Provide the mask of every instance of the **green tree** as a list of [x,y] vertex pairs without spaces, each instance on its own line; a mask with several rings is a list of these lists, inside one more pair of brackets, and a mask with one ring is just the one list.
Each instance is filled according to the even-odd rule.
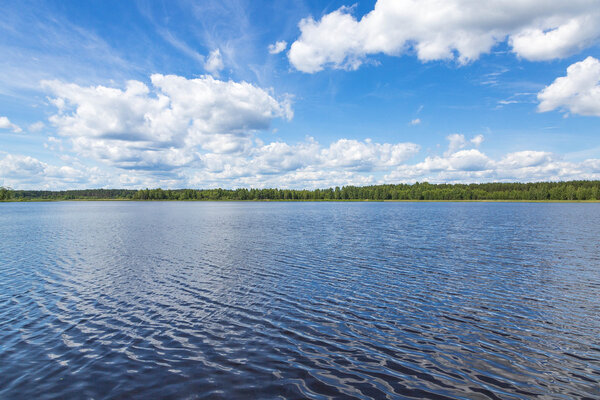
[[13,194],[10,188],[2,187],[0,187],[0,201],[9,200],[12,198],[12,194]]

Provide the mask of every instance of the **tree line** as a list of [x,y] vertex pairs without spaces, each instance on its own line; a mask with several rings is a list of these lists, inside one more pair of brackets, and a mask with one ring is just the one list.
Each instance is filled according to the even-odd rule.
[[135,190],[123,189],[95,189],[56,191],[12,190],[0,187],[0,200],[14,200],[18,201],[35,200],[204,200],[248,200],[252,201],[271,200],[307,201],[314,200],[334,201],[353,200],[488,200],[600,200],[600,181],[567,181],[560,182],[459,184],[431,184],[426,182],[410,184],[381,185],[363,186],[349,186],[310,190],[280,189],[271,188],[267,189],[187,189],[165,190],[160,188]]

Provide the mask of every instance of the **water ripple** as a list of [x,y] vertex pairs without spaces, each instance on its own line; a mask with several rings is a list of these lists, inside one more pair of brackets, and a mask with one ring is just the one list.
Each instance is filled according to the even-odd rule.
[[0,398],[352,398],[509,399],[600,398],[600,207],[596,204],[325,203],[84,203],[2,204],[0,212]]

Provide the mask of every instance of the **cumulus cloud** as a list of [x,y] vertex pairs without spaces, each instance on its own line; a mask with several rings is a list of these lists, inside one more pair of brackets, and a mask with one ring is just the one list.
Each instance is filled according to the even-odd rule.
[[413,143],[375,143],[370,140],[360,141],[348,139],[339,139],[326,146],[320,144],[311,137],[305,141],[295,144],[289,144],[281,141],[256,145],[243,155],[237,154],[222,155],[211,153],[202,156],[204,171],[196,173],[196,177],[203,175],[210,180],[221,180],[260,177],[264,178],[272,175],[280,177],[291,172],[299,174],[320,172],[333,175],[345,173],[358,172],[363,173],[367,172],[382,171],[390,167],[396,166],[406,161],[419,152],[420,147]]
[[274,118],[292,119],[293,115],[289,99],[276,100],[270,92],[245,82],[221,81],[207,75],[196,79],[187,79],[181,76],[156,74],[151,76],[152,87],[138,81],[129,81],[124,89],[100,86],[88,87],[57,81],[44,81],[43,86],[54,96],[52,100],[58,111],[48,119],[56,128],[59,135],[69,138],[74,151],[86,157],[93,158],[124,169],[139,169],[166,170],[200,163],[201,153],[229,153],[245,151],[250,144],[253,131],[267,129]]
[[[595,180],[600,179],[600,172],[597,168],[600,163],[599,159],[590,159],[579,163],[563,161],[555,155],[541,157],[541,162],[536,165],[522,165],[506,162],[507,159],[514,159],[520,156],[511,153],[498,160],[491,159],[477,150],[463,150],[447,158],[428,158],[423,162],[412,165],[401,165],[383,177],[385,182],[404,182],[427,181],[433,183],[486,182],[505,181],[512,182],[517,181],[524,182],[547,181],[576,180],[584,179]],[[523,160],[526,164],[528,160]]]
[[268,46],[268,50],[270,54],[278,54],[286,50],[287,46],[287,42],[285,41],[278,41],[275,43],[271,44]]
[[194,187],[206,188],[215,187],[250,187],[321,188],[345,185],[361,185],[423,181],[434,183],[513,181],[551,181],[581,179],[600,179],[600,159],[590,159],[579,162],[568,162],[551,153],[539,151],[523,151],[506,154],[498,159],[493,159],[476,149],[464,149],[447,156],[431,156],[411,165],[403,161],[394,165],[373,160],[369,169],[357,169],[332,158],[329,164],[325,161],[339,143],[323,146],[311,140],[294,145],[278,142],[255,147],[251,157],[242,157],[231,154],[226,155],[206,154],[202,168],[187,168],[174,174],[158,175],[142,171],[122,171],[89,167],[65,157],[65,165],[51,165],[28,156],[12,155],[0,156],[0,179],[8,186],[19,189],[59,189],[97,187],[121,187],[128,188],[158,187],[169,188]]
[[206,169],[195,171],[188,181],[198,186],[217,186],[227,182],[234,186],[314,188],[341,185],[364,185],[378,182],[375,176],[405,162],[419,151],[419,146],[411,143],[374,143],[368,140],[364,141],[341,139],[325,146],[310,138],[303,142],[295,144],[277,142],[256,146],[245,158],[234,155],[217,156],[213,154],[206,155],[205,162]]
[[18,178],[34,176],[42,173],[46,167],[46,165],[38,160],[29,156],[25,156],[8,154],[0,162],[0,174],[4,177]]
[[450,167],[454,170],[471,171],[479,171],[487,169],[490,161],[487,156],[476,149],[471,149],[467,150],[462,150],[457,152],[453,154],[449,157],[449,163]]
[[[464,147],[443,155],[426,157],[421,161],[409,164],[410,159],[419,153],[419,145],[412,143],[375,143],[369,140],[340,139],[324,146],[311,138],[294,144],[277,141],[265,144],[256,139],[246,153],[205,153],[199,156],[200,162],[195,165],[169,172],[136,170],[128,171],[110,167],[102,168],[85,166],[76,158],[68,156],[61,157],[65,165],[51,165],[28,156],[10,155],[0,156],[0,177],[6,184],[15,188],[43,188],[56,189],[98,187],[127,187],[132,188],[155,187],[171,188],[192,187],[254,187],[317,188],[346,185],[361,185],[423,181],[435,183],[450,182],[531,181],[585,179],[600,179],[600,159],[590,159],[579,162],[566,162],[554,153],[529,150],[509,153],[494,159],[474,147],[475,143],[464,138]],[[459,140],[451,134],[448,138],[450,144]]]
[[470,145],[477,145],[483,140],[483,136],[479,135],[468,141],[461,135],[454,134],[447,137],[449,144],[449,150],[445,152],[443,156],[428,156],[421,162],[412,165],[406,164],[400,165],[384,176],[384,182],[403,182],[426,181],[433,183],[440,183],[510,181],[552,181],[582,179],[600,179],[600,159],[589,159],[578,163],[564,161],[557,155],[549,152],[539,151],[522,151],[509,153],[496,160],[489,157],[478,149],[462,149]]
[[421,61],[457,59],[460,64],[467,63],[490,51],[497,44],[506,41],[515,55],[530,60],[547,60],[569,56],[597,42],[600,37],[600,8],[597,1],[577,0],[566,2],[559,0],[527,0],[523,1],[497,0],[490,2],[463,0],[378,0],[373,10],[358,20],[352,13],[352,8],[344,7],[325,15],[318,21],[310,17],[301,20],[299,24],[301,35],[291,46],[288,56],[291,63],[298,70],[309,73],[317,72],[328,66],[336,68],[357,69],[369,55],[380,53],[395,56],[414,52]]
[[413,125],[417,125],[421,123],[421,119],[420,118],[416,118],[412,120],[411,120],[410,124]]
[[565,110],[574,114],[593,116],[600,116],[600,61],[593,57],[588,57],[584,60],[570,65],[567,69],[567,75],[556,79],[553,83],[542,90],[537,97],[540,102],[538,109],[541,113],[558,109]]
[[378,167],[384,167],[397,165],[405,161],[419,151],[419,146],[413,143],[382,144],[374,143],[369,139],[362,142],[357,140],[341,139],[332,144],[321,152],[322,160],[324,165],[339,167],[337,166],[347,167],[358,170],[371,170]]
[[13,131],[14,133],[18,133],[22,132],[22,129],[17,125],[11,122],[8,118],[4,116],[0,116],[0,129],[5,129]]
[[499,161],[498,165],[502,167],[511,169],[518,168],[535,167],[550,163],[555,158],[552,153],[539,151],[522,151],[508,154]]
[[218,76],[220,71],[224,69],[224,64],[222,60],[221,54],[219,49],[214,49],[216,50],[211,51],[208,58],[205,63],[204,67],[207,71],[213,75]]
[[468,150],[461,150],[443,157],[438,156],[434,157],[428,157],[422,162],[414,166],[418,169],[431,172],[448,171],[481,171],[487,169],[490,161],[489,158],[479,151],[475,149],[470,149]]
[[444,155],[447,156],[467,146],[469,142],[467,140],[463,134],[452,134],[445,137],[448,141],[448,148]]
[[343,184],[349,182],[366,182],[365,174],[378,173],[402,164],[419,152],[419,146],[413,143],[377,143],[369,140],[340,139],[324,146],[311,138],[294,144],[278,141],[263,143],[254,132],[266,130],[274,118],[292,119],[293,112],[288,98],[276,99],[270,92],[247,83],[223,82],[208,75],[194,80],[176,76],[152,75],[150,86],[138,81],[129,81],[123,89],[100,86],[86,87],[58,81],[47,81],[42,84],[51,93],[56,112],[49,119],[58,136],[49,138],[46,145],[48,149],[62,153],[70,151],[86,159],[102,161],[107,167],[130,171],[123,174],[117,184],[137,185],[154,180],[178,186],[199,182],[205,185],[230,183],[245,184],[265,184],[279,178],[284,182],[300,182],[302,175],[311,182]]
[[475,136],[468,141],[463,134],[452,134],[445,137],[448,141],[448,148],[444,155],[446,157],[457,152],[457,151],[466,147],[471,146],[479,147],[484,140],[484,136],[480,134]]
[[194,80],[177,76],[151,75],[151,86],[138,81],[129,81],[123,89],[100,86],[85,87],[58,81],[46,81],[42,84],[49,92],[56,111],[48,120],[56,130],[57,137],[51,136],[45,145],[49,149],[60,153],[71,152],[84,159],[102,161],[107,168],[113,168],[110,176],[119,176],[119,180],[107,180],[118,185],[139,185],[157,182],[178,187],[203,182],[202,186],[221,185],[266,185],[271,181],[277,186],[303,181],[325,184],[373,183],[372,174],[378,174],[402,164],[419,152],[420,147],[413,143],[378,143],[371,140],[340,139],[326,145],[321,144],[311,138],[294,144],[281,141],[263,143],[255,133],[267,129],[275,118],[291,119],[293,115],[289,98],[276,99],[271,92],[246,83],[224,82],[207,75]]
[[15,154],[6,154],[4,157],[0,156],[0,177],[6,186],[15,188],[44,189],[62,189],[91,187],[88,185],[97,185],[107,178],[97,167],[88,167],[79,163],[75,165],[60,165],[60,166],[48,164],[30,156]]

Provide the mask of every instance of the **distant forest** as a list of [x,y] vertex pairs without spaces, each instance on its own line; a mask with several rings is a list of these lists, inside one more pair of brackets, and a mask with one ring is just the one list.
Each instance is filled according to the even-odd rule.
[[373,200],[377,201],[390,200],[536,200],[600,200],[600,181],[569,181],[563,182],[516,183],[450,184],[430,184],[425,182],[412,184],[378,185],[360,187],[350,186],[311,190],[271,189],[179,189],[175,190],[151,189],[132,190],[122,189],[93,189],[58,191],[12,190],[0,187],[0,200],[9,201],[62,200],[237,200],[287,200],[294,201],[325,200]]

